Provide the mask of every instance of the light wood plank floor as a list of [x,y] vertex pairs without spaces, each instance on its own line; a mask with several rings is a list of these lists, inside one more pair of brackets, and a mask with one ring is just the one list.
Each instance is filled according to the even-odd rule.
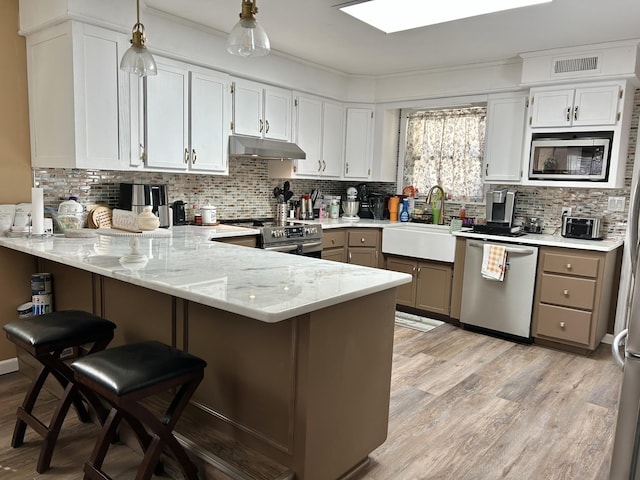
[[603,345],[589,358],[532,345],[523,345],[467,331],[446,324],[424,334],[396,326],[389,434],[387,441],[371,455],[373,460],[360,480],[433,480],[437,479],[476,480],[515,479],[546,480],[553,479],[606,480],[608,475],[622,373],[613,363],[608,345]]
[[[371,455],[372,461],[357,480],[425,480],[440,479],[471,480],[520,479],[541,480],[555,479],[606,480],[608,474],[621,373],[613,363],[607,346],[603,346],[589,358],[531,345],[523,345],[470,332],[445,324],[427,334],[396,326],[389,433],[388,440]],[[95,441],[97,427],[78,423],[74,413],[69,415],[55,451],[51,470],[40,476],[33,469],[39,452],[39,438],[28,428],[24,447],[13,449],[9,446],[16,410],[29,383],[20,373],[0,376],[0,480],[46,479],[51,480],[75,480],[81,478],[81,468]],[[113,445],[107,457],[106,468],[115,480],[132,480],[140,457],[125,446]],[[44,415],[53,409],[53,396],[38,406]]]

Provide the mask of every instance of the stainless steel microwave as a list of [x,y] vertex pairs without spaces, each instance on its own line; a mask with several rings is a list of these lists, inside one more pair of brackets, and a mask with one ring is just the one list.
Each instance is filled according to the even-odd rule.
[[607,181],[608,177],[611,148],[613,137],[613,132],[581,132],[583,133],[560,134],[534,134],[532,139],[529,166],[529,179],[569,181]]

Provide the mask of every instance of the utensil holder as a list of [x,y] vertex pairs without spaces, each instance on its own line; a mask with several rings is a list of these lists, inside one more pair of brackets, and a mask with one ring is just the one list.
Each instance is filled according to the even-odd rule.
[[287,220],[288,208],[288,204],[286,203],[278,203],[276,206],[276,214],[275,218],[276,224],[280,225],[284,225],[285,224]]

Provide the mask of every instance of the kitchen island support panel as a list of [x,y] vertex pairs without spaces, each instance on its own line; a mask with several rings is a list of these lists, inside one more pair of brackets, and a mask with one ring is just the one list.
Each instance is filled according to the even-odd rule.
[[[203,425],[228,437],[294,471],[297,479],[314,480],[338,478],[367,458],[368,454],[385,441],[387,433],[395,308],[395,287],[275,323],[267,323],[168,295],[143,287],[88,272],[41,258],[41,265],[66,282],[54,289],[54,303],[59,301],[67,308],[73,308],[73,297],[65,292],[91,281],[95,298],[90,302],[97,307],[97,312],[118,324],[113,345],[152,339],[164,342],[199,356],[208,362],[205,376],[184,416],[197,421],[191,433],[190,422],[180,422],[175,431],[188,442],[199,447],[192,452],[198,455]],[[87,288],[77,302],[86,306]],[[205,449],[206,455],[215,453]]]

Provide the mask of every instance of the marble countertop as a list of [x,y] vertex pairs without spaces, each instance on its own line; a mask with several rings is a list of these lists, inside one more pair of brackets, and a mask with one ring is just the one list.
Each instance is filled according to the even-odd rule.
[[623,240],[619,239],[586,240],[567,238],[557,234],[526,234],[522,236],[514,237],[476,233],[469,231],[458,231],[452,233],[457,236],[474,239],[493,241],[497,241],[507,243],[515,243],[540,246],[547,246],[606,252],[614,250],[623,245]]
[[[255,229],[222,225],[215,227],[177,226],[161,237],[97,235],[89,238],[68,238],[58,235],[46,237],[0,237],[1,246],[185,299],[266,322],[272,323],[388,289],[411,281],[411,275],[395,272],[216,242],[210,239],[256,234],[260,232]],[[139,242],[139,251],[149,259],[145,262],[133,263],[121,262],[131,251],[131,243],[133,239]]]
[[[517,237],[508,237],[504,236],[473,233],[469,230],[458,231],[452,232],[453,235],[468,238],[483,239],[493,241],[499,241],[509,243],[515,243],[544,246],[549,246],[597,251],[611,251],[623,245],[623,239],[585,240],[565,238],[558,234],[528,234]],[[348,228],[356,227],[369,228],[379,228],[383,229],[391,226],[400,227],[404,225],[411,225],[412,222],[403,223],[399,222],[392,222],[388,220],[380,220],[364,219],[354,220],[341,218],[337,219],[326,219],[321,219],[301,221],[301,223],[316,223],[322,225],[322,229]]]

